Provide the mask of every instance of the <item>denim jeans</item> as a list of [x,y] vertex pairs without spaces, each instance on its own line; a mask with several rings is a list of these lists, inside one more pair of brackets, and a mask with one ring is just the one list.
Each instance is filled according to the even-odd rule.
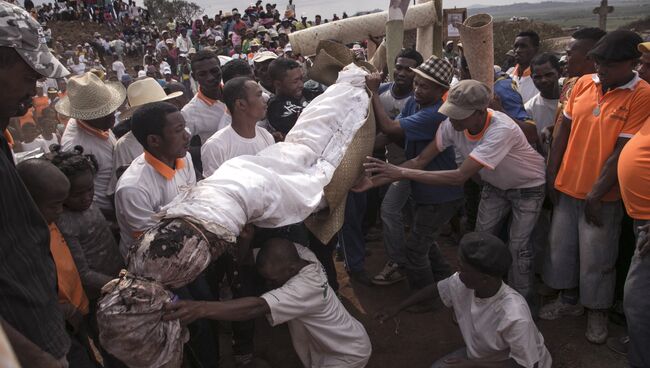
[[602,227],[597,227],[586,222],[584,211],[585,201],[560,193],[558,203],[554,210],[549,241],[550,246],[547,251],[543,274],[544,282],[550,287],[556,289],[571,289],[579,287],[580,293],[580,302],[586,307],[592,309],[609,309],[613,303],[615,283],[615,266],[618,254],[619,238],[623,213],[621,201],[603,202],[601,211]]
[[339,241],[343,250],[346,268],[350,272],[358,272],[364,270],[365,254],[365,242],[363,230],[363,224],[367,201],[366,193],[358,193],[350,192],[347,197],[344,221],[339,237]]
[[512,264],[508,274],[508,284],[524,296],[530,305],[534,305],[533,274],[532,270],[534,259],[534,253],[531,239],[531,235],[540,214],[545,195],[545,185],[535,187],[503,190],[499,189],[485,182],[481,192],[481,199],[478,212],[476,231],[488,232],[498,236],[504,222],[510,214],[510,220],[508,236],[508,244],[512,257]]
[[403,212],[405,208],[410,209],[410,180],[402,180],[390,184],[381,205],[381,214],[383,238],[384,245],[388,258],[402,267],[406,266],[405,243],[405,238],[404,217]]
[[[640,257],[638,250],[636,250],[625,282],[624,301],[624,308],[630,340],[630,344],[627,357],[630,365],[635,368],[650,367],[650,349],[648,349],[650,338],[650,299],[647,294],[650,289],[650,256]],[[637,236],[637,241],[642,240],[637,228],[650,222],[650,220],[635,220],[634,229]]]
[[445,278],[451,275],[451,268],[442,255],[435,243],[440,227],[449,221],[463,205],[463,198],[449,202],[430,205],[416,205],[412,231],[406,243],[406,263],[405,270],[411,289],[421,289],[434,282]]

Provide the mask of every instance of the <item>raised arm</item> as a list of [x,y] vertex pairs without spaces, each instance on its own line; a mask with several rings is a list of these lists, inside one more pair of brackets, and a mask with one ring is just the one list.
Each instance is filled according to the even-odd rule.
[[379,98],[379,88],[382,78],[380,73],[372,73],[366,77],[366,84],[368,88],[372,93],[371,104],[372,102],[377,128],[392,141],[399,144],[403,143],[404,139],[404,133],[398,120],[393,120],[387,115]]

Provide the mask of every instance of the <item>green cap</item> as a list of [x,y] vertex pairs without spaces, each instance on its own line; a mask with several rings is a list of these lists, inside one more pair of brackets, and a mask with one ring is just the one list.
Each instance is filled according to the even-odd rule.
[[45,77],[56,78],[66,77],[70,73],[50,51],[47,46],[44,34],[41,26],[28,12],[17,6],[4,1],[0,1],[0,46],[12,48],[21,56],[24,61],[28,64],[37,72]]
[[462,80],[450,88],[446,102],[440,107],[439,112],[454,120],[462,120],[467,118],[473,113],[478,110],[483,110],[488,107],[491,99],[491,90],[484,84],[475,80]]

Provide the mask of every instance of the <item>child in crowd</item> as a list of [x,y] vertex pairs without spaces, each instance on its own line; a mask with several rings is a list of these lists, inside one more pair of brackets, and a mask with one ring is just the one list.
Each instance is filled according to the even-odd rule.
[[25,117],[25,119],[21,121],[21,136],[22,140],[16,150],[20,152],[27,152],[32,151],[37,149],[41,149],[43,153],[48,153],[49,149],[47,144],[44,139],[40,135],[40,130],[34,121],[32,117]]
[[93,155],[83,155],[83,147],[77,146],[71,151],[62,151],[60,146],[52,146],[53,150],[49,160],[64,173],[70,183],[70,188],[68,196],[63,204],[63,211],[56,223],[69,246],[80,275],[83,286],[92,300],[98,299],[101,288],[109,281],[117,277],[124,264],[119,252],[117,243],[111,231],[109,224],[93,201],[94,187],[94,175],[97,170],[97,163]]
[[97,367],[91,357],[85,325],[85,318],[89,310],[89,302],[82,285],[78,271],[67,243],[56,224],[62,211],[63,205],[69,193],[70,183],[64,174],[47,160],[41,159],[29,159],[18,164],[16,168],[21,178],[50,229],[50,250],[56,267],[59,304],[66,319],[66,325],[72,341],[72,345],[67,355],[67,359],[71,367]]
[[491,234],[474,232],[466,235],[461,239],[459,247],[459,272],[435,284],[431,284],[414,294],[396,307],[380,312],[377,317],[381,323],[396,315],[402,310],[414,305],[440,297],[444,305],[453,309],[466,346],[438,360],[431,368],[454,367],[502,367],[551,368],[552,361],[541,334],[534,323],[526,301],[521,295],[502,281],[512,262],[512,258],[508,247],[499,239]]
[[58,123],[57,114],[53,107],[48,106],[40,113],[37,119],[37,126],[41,132],[40,136],[45,142],[48,149],[54,144],[60,144],[60,136],[57,131],[57,127]]

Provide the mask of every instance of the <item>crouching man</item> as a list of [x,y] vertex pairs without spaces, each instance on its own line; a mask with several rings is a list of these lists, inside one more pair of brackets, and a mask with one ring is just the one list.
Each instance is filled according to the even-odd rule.
[[284,239],[272,238],[265,243],[257,255],[256,264],[258,271],[272,290],[259,297],[247,297],[224,302],[180,301],[166,305],[164,320],[180,319],[184,325],[200,318],[229,321],[238,321],[247,320],[266,315],[271,325],[275,326],[287,322],[289,327],[293,345],[303,365],[309,368],[365,368],[371,353],[371,346],[369,338],[362,324],[349,314],[328,284],[326,275],[322,266],[311,251]]
[[377,315],[377,319],[382,323],[396,315],[402,310],[414,305],[439,297],[446,306],[453,309],[466,346],[445,356],[434,363],[432,368],[491,367],[505,367],[550,368],[553,360],[544,344],[544,339],[534,323],[526,301],[521,295],[502,281],[503,276],[507,273],[512,262],[512,257],[508,248],[500,239],[488,233],[473,232],[466,235],[461,239],[459,247],[459,272],[435,284],[431,284],[410,297],[396,307],[389,308]]

